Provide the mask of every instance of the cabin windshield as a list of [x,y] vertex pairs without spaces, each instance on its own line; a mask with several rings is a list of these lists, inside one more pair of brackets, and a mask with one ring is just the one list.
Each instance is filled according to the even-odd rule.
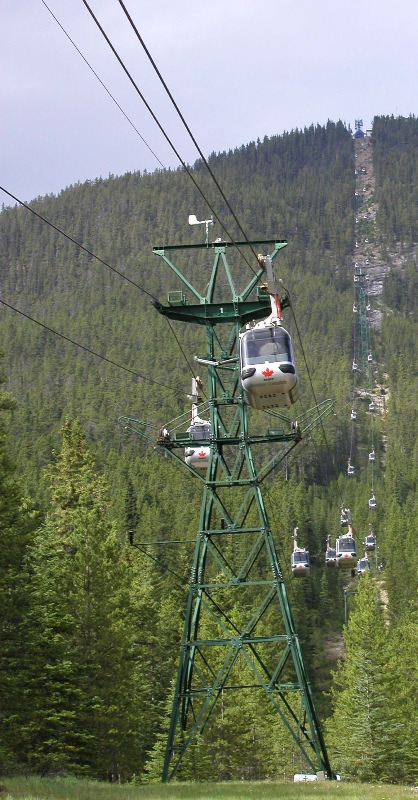
[[243,359],[246,364],[250,365],[268,362],[292,362],[290,339],[289,334],[283,328],[277,327],[268,327],[260,329],[256,329],[246,332],[242,339],[243,349]]
[[350,538],[345,538],[347,539],[339,539],[338,542],[338,546],[339,552],[355,552],[356,550],[356,545],[354,539]]
[[327,548],[329,549],[326,552],[326,557],[327,559],[336,557],[336,550],[331,548]]
[[188,430],[189,434],[192,439],[199,440],[210,439],[211,427],[209,423],[201,425],[197,424],[192,425]]
[[308,563],[309,561],[309,557],[307,552],[305,551],[300,552],[296,551],[292,553],[292,557],[293,563]]

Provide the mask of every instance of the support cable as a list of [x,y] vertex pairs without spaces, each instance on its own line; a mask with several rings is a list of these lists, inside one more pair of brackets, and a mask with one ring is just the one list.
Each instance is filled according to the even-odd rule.
[[119,109],[128,122],[163,169],[166,169],[165,165],[163,164],[129,117],[104,83],[73,40],[55,15],[44,0],[41,0],[44,5],[65,35],[84,61],[93,74],[105,90],[111,99]]
[[184,590],[188,589],[188,585],[181,576],[166,565],[159,559],[153,556],[145,550],[139,545],[132,542],[131,546],[137,549],[144,555],[157,564],[164,572],[168,572],[174,576],[177,580],[176,585],[184,591]]
[[[315,404],[318,405],[318,402],[314,388],[302,340],[299,327],[297,321],[292,302],[289,290],[284,286],[289,303],[289,306],[292,312],[293,318],[304,363]],[[324,440],[330,461],[332,466],[334,462],[322,420],[321,418],[320,424]]]
[[104,361],[141,379],[155,385],[175,391],[174,387],[160,382],[150,378],[127,367],[122,365],[115,361],[106,357],[102,354],[98,353],[68,337],[13,306],[2,299],[0,299],[0,303],[29,320],[35,323],[46,330],[59,337],[76,346],[90,354],[99,358]]
[[[356,341],[356,314],[359,313],[354,311],[357,307],[356,283],[354,281],[353,288],[353,367],[352,371],[353,379],[353,386],[352,390],[353,406],[354,408],[355,399],[356,369],[354,369],[354,365],[357,364]],[[351,419],[350,434],[350,441],[348,465],[352,465],[354,436],[354,424],[355,420]]]
[[[202,160],[217,188],[239,229],[249,244],[249,239],[218,181],[216,176],[210,166],[189,126],[172,94],[157,65],[139,32],[123,1],[124,0],[118,0],[138,39],[174,107]],[[255,257],[258,257],[252,245],[251,249]]]
[[[70,241],[116,274],[147,295],[153,300],[157,299],[152,294],[118,270],[95,254],[60,228],[43,216],[37,212],[30,206],[15,196],[0,185],[2,191],[37,217],[43,222],[51,227]],[[189,363],[182,347],[170,323],[169,324],[171,331],[194,377],[194,373]],[[24,313],[15,309],[19,313]],[[76,346],[82,347],[81,344]],[[62,335],[58,333],[56,335]],[[159,385],[164,386],[164,384]]]
[[138,284],[91,251],[78,241],[64,231],[45,217],[36,211],[30,206],[15,196],[4,187],[0,185],[0,190],[28,210],[35,216],[45,223],[85,252],[105,266],[120,277],[148,296],[153,300],[157,299],[143,287]]
[[[156,124],[176,156],[215,218],[232,243],[234,243],[234,238],[223,223],[194,177],[191,170],[181,156],[170,138],[133,78],[128,69],[97,18],[86,0],[81,0],[93,19],[122,68]],[[244,255],[242,256],[254,274],[258,274]]]
[[[44,0],[42,2],[50,14],[83,60],[94,75],[131,126],[163,169],[167,169],[161,161],[141,134],[127,114],[107,87],[68,33]],[[174,331],[167,317],[166,318],[172,333],[193,376],[196,377],[194,372]],[[231,213],[235,216],[231,208]],[[227,203],[228,207],[230,208],[229,204]],[[242,228],[240,228],[243,233]]]
[[[353,367],[352,371],[353,373],[353,393],[352,391],[353,399],[353,403],[355,399],[356,378],[357,376],[357,370],[354,368],[357,363],[357,351],[356,328],[356,319],[354,315],[353,322]],[[354,288],[354,303],[355,301],[356,297],[355,290],[355,286]]]
[[[165,317],[171,332],[180,350],[189,369],[193,377],[196,378],[196,375],[188,359],[180,341],[176,334],[174,329],[168,317]],[[206,398],[206,395],[203,391],[202,393]]]
[[[354,310],[357,306],[357,301],[356,282],[354,282],[353,299],[353,349],[352,354],[353,358],[352,365],[352,388],[351,393],[352,403],[352,407],[351,411],[355,410],[357,372],[356,365],[358,368],[357,354],[356,319],[358,312],[354,312]],[[350,431],[349,456],[348,465],[352,465],[355,425],[355,420],[351,418]],[[341,500],[341,509],[344,509],[345,505],[349,478],[347,469],[345,473],[344,488]]]

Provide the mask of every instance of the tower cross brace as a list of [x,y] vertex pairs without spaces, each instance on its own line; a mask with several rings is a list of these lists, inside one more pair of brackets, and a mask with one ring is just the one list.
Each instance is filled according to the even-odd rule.
[[[211,424],[210,457],[206,475],[200,475],[185,463],[177,451],[185,446],[185,434],[176,433],[160,442],[161,446],[195,475],[203,484],[201,509],[190,579],[181,647],[162,777],[165,782],[176,776],[190,745],[204,733],[223,693],[234,691],[238,693],[245,691],[262,692],[295,742],[307,764],[315,772],[334,779],[314,702],[279,560],[262,493],[262,482],[298,443],[302,434],[283,414],[275,413],[279,425],[260,433],[259,415],[255,415],[257,431],[250,433],[250,410],[244,400],[239,378],[238,342],[241,328],[251,320],[268,317],[271,299],[263,287],[257,289],[257,300],[247,299],[264,277],[258,263],[256,274],[239,295],[226,257],[229,244],[225,242],[199,246],[214,250],[214,263],[205,295],[200,294],[171,261],[171,252],[193,246],[153,248],[182,282],[193,303],[181,292],[170,292],[168,307],[156,302],[156,309],[167,318],[206,326],[207,351],[203,359],[208,371],[208,400],[205,405]],[[286,240],[274,240],[236,243],[241,246],[273,246],[271,260],[287,244]],[[218,299],[217,282],[221,271],[231,291],[231,299]],[[207,445],[207,441],[193,441],[196,447]],[[272,446],[280,447],[272,456]]]

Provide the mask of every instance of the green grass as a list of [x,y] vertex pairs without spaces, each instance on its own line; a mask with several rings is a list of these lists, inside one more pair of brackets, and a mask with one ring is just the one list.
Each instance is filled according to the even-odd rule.
[[121,785],[68,778],[57,778],[53,779],[31,777],[27,778],[5,778],[0,781],[0,800],[190,800],[280,800],[317,800],[323,798],[342,800],[400,800],[418,798],[418,791],[410,787],[401,786],[336,782],[317,782],[298,784],[287,782],[269,782],[187,783],[155,784],[144,786]]

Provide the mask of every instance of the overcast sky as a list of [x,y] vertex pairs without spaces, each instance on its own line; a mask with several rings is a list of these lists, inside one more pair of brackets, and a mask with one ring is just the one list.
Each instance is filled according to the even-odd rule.
[[[340,119],[354,127],[355,118],[362,118],[366,129],[376,114],[406,115],[417,113],[418,35],[418,3],[414,0],[353,0],[345,3],[331,0],[127,0],[125,4],[205,155],[237,147],[257,139],[314,124]],[[1,0],[0,51],[1,81],[1,184],[22,200],[53,193],[79,181],[139,170],[153,171],[161,166],[122,114],[51,15],[42,0]],[[46,0],[49,7],[164,166],[176,168],[179,163],[96,26],[81,0]],[[193,164],[198,156],[117,0],[88,0],[139,87],[185,162]],[[11,202],[2,192],[0,200]]]

